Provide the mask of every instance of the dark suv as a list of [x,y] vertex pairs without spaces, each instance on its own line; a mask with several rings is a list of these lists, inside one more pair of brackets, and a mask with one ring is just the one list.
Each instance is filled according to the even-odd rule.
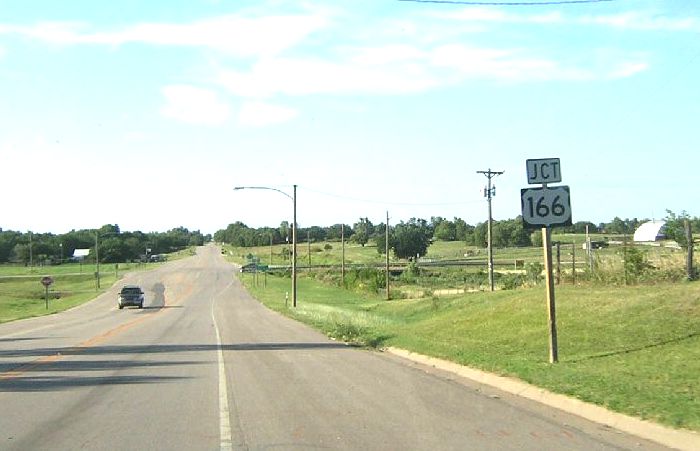
[[142,289],[138,286],[134,285],[125,285],[121,290],[118,297],[118,306],[120,310],[125,306],[136,306],[143,309],[144,297],[144,293]]

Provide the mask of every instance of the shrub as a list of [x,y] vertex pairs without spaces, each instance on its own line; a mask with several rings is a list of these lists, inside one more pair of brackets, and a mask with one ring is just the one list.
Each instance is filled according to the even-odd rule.
[[499,276],[499,281],[503,289],[507,290],[511,290],[516,289],[524,285],[524,280],[522,274],[506,274],[500,277]]
[[537,262],[531,262],[526,265],[526,272],[528,280],[533,284],[537,284],[540,280],[542,276],[542,272],[544,269],[544,264]]

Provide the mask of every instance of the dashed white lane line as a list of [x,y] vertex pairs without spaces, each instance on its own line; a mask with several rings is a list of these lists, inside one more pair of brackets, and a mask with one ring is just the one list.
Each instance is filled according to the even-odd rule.
[[214,312],[214,308],[215,302],[212,302],[212,306],[211,315],[215,328],[217,343],[218,365],[219,391],[219,412],[220,434],[220,449],[223,451],[229,451],[233,449],[232,438],[232,434],[230,422],[230,411],[228,397],[228,391],[223,351],[220,333]]

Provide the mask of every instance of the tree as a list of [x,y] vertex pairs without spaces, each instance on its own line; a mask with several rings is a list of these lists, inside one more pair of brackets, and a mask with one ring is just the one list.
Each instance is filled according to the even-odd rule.
[[353,232],[352,228],[348,225],[335,224],[335,225],[328,227],[326,233],[326,238],[329,240],[340,240],[343,232],[346,240],[347,240],[352,236]]
[[636,218],[632,219],[627,219],[623,220],[619,217],[615,217],[611,223],[604,225],[605,232],[609,233],[620,234],[633,234],[638,227],[641,221]]
[[20,232],[6,231],[0,231],[0,263],[6,263],[10,261],[13,255],[13,251],[21,236]]
[[487,241],[488,239],[488,225],[487,221],[482,223],[478,223],[475,228],[472,235],[473,239],[472,244],[480,248],[486,248],[488,245]]
[[494,247],[510,247],[531,246],[530,231],[524,230],[522,219],[520,216],[515,219],[510,220],[498,221],[493,224],[493,231],[492,242]]
[[453,221],[455,225],[455,239],[457,240],[466,242],[468,244],[473,244],[473,235],[475,227],[468,224],[463,220],[459,218],[455,217]]
[[429,246],[431,237],[430,228],[425,220],[413,218],[406,223],[402,222],[396,225],[390,237],[390,246],[398,258],[410,258],[419,255],[425,255]]
[[435,226],[433,235],[435,239],[443,241],[456,241],[456,226],[454,222],[447,220],[442,220]]
[[100,262],[105,263],[112,263],[123,262],[129,259],[128,245],[118,237],[109,237],[99,242],[99,252]]
[[[387,235],[386,226],[384,223],[380,223],[373,226],[373,231],[372,238],[376,246],[376,248],[379,254],[383,255],[386,253],[387,241]],[[391,250],[392,246],[392,240],[391,229],[389,229],[388,240],[388,246]]]
[[368,218],[360,218],[358,222],[353,225],[353,229],[352,240],[357,243],[364,247],[367,242],[368,242],[374,228],[373,224],[369,220]]
[[564,233],[572,233],[581,234],[586,233],[586,227],[588,227],[588,233],[598,233],[599,231],[598,226],[597,226],[591,222],[587,221],[578,221],[570,227],[559,229]]
[[690,218],[687,212],[683,211],[678,215],[670,210],[666,210],[667,214],[665,221],[666,221],[665,228],[665,234],[667,238],[676,241],[683,249],[687,250],[689,245],[686,233],[686,221],[690,222]]

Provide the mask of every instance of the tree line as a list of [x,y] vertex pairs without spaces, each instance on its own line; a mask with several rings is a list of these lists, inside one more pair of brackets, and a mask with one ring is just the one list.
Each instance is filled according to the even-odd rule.
[[[439,216],[428,220],[415,218],[390,226],[389,231],[389,248],[399,258],[408,258],[425,255],[431,242],[436,241],[461,241],[468,245],[487,248],[488,230],[487,222],[470,225],[460,218],[447,219]],[[339,241],[343,232],[346,240],[364,246],[370,242],[375,244],[379,253],[384,253],[386,246],[386,223],[375,224],[365,216],[351,226],[347,224],[337,224],[327,227],[297,228],[297,242]],[[251,228],[241,222],[237,222],[213,234],[216,241],[240,247],[260,246],[292,242],[290,222],[285,221],[278,227]],[[492,221],[492,243],[495,248],[531,246],[540,242],[534,242],[532,230],[524,228],[522,219],[519,215],[516,219]],[[578,233],[632,235],[637,228],[649,219],[622,219],[616,216],[611,222],[595,224],[589,221],[578,221],[573,226],[554,229],[556,233]],[[700,230],[700,218],[690,218],[685,212],[678,215],[668,210],[667,220],[670,230],[676,230],[680,220],[689,220],[694,230]]]
[[180,227],[164,232],[153,232],[145,233],[138,231],[133,232],[121,231],[118,225],[107,224],[98,229],[73,230],[64,234],[21,232],[0,229],[0,263],[33,264],[56,264],[69,261],[77,249],[90,249],[90,253],[86,259],[89,263],[95,261],[95,246],[97,242],[100,262],[111,263],[146,260],[150,255],[170,253],[192,246],[202,245],[212,238],[197,231],[190,231],[186,228]]

